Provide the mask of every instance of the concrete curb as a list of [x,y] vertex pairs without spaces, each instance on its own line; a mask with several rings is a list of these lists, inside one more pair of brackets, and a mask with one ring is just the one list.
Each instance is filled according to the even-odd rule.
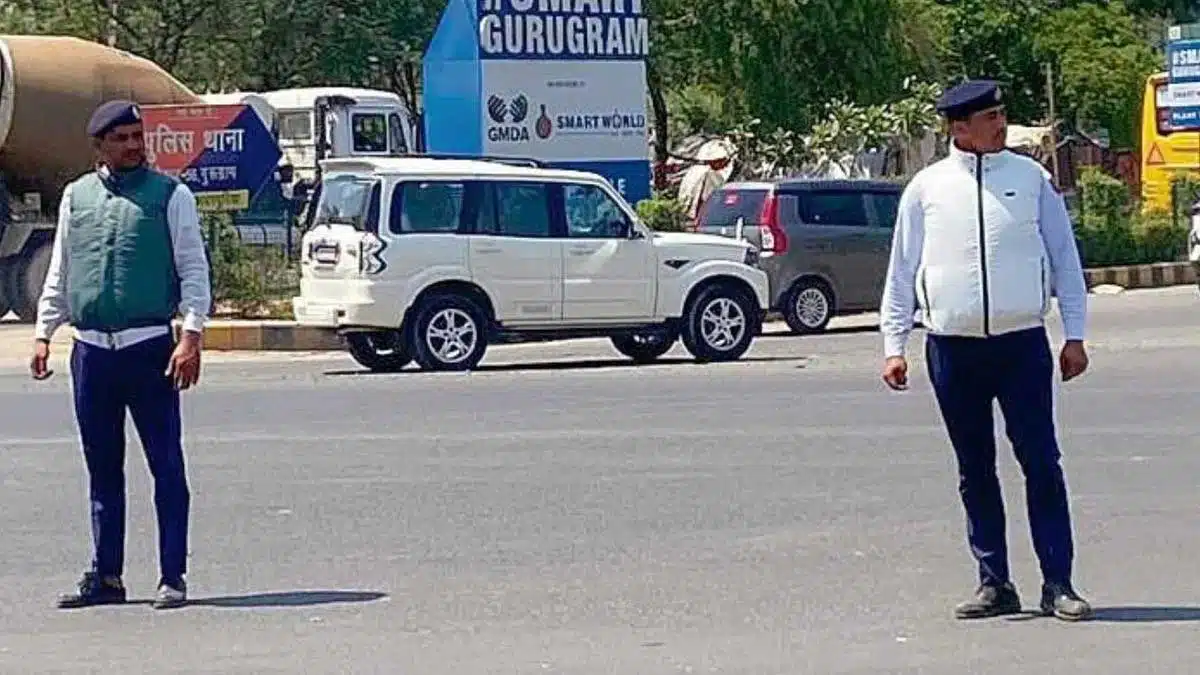
[[1139,265],[1085,269],[1085,277],[1088,288],[1105,285],[1113,285],[1128,289],[1159,288],[1180,285],[1188,285],[1197,283],[1197,271],[1191,262],[1170,262]]
[[[301,326],[291,321],[223,321],[215,320],[207,323],[204,330],[204,349],[216,351],[344,351],[345,344],[339,335],[333,330]],[[182,328],[176,323],[176,333]]]

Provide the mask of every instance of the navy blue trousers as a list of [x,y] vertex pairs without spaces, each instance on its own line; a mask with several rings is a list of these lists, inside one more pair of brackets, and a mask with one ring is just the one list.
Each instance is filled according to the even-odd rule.
[[1005,511],[996,466],[996,442],[994,430],[993,401],[998,401],[1005,423],[1006,434],[1025,477],[1026,507],[1044,583],[1069,583],[1072,571],[1073,541],[1065,478],[1062,470],[1054,420],[1052,386],[1056,366],[1044,328],[1035,328],[983,339],[928,335],[926,343],[926,356],[935,395],[957,458],[960,494],[966,514],[968,544],[978,564],[981,584],[1000,584],[1010,581],[1006,539]]
[[161,580],[171,582],[181,580],[186,571],[187,542],[190,498],[183,457],[179,393],[165,373],[175,343],[169,334],[117,350],[112,350],[76,341],[71,356],[74,403],[90,483],[91,523],[93,539],[93,571],[103,575],[123,575],[126,519],[125,472],[125,420],[127,409],[139,435],[154,484],[154,497],[158,526]]

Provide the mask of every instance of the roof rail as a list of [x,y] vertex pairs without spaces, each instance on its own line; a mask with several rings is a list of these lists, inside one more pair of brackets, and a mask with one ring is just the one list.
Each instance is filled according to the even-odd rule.
[[414,153],[408,156],[413,157],[435,159],[448,159],[467,160],[488,161],[506,164],[511,164],[536,168],[545,168],[545,163],[539,160],[533,158],[486,155],[458,154],[454,153]]

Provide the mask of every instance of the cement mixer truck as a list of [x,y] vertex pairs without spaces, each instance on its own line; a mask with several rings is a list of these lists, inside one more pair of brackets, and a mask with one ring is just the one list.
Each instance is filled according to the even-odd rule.
[[37,303],[48,266],[60,195],[64,185],[90,168],[94,156],[83,133],[88,119],[95,107],[107,99],[123,97],[145,104],[200,104],[202,99],[153,62],[115,48],[71,37],[0,35],[0,317],[12,312],[25,322],[35,320]]

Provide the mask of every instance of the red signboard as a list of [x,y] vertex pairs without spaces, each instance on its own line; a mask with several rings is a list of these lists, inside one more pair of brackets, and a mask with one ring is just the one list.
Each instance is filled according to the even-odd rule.
[[218,105],[199,104],[150,106],[143,107],[147,159],[155,167],[184,181],[196,194],[202,210],[239,210],[248,208],[251,199],[271,176],[281,156],[280,148],[253,108],[244,104]]

